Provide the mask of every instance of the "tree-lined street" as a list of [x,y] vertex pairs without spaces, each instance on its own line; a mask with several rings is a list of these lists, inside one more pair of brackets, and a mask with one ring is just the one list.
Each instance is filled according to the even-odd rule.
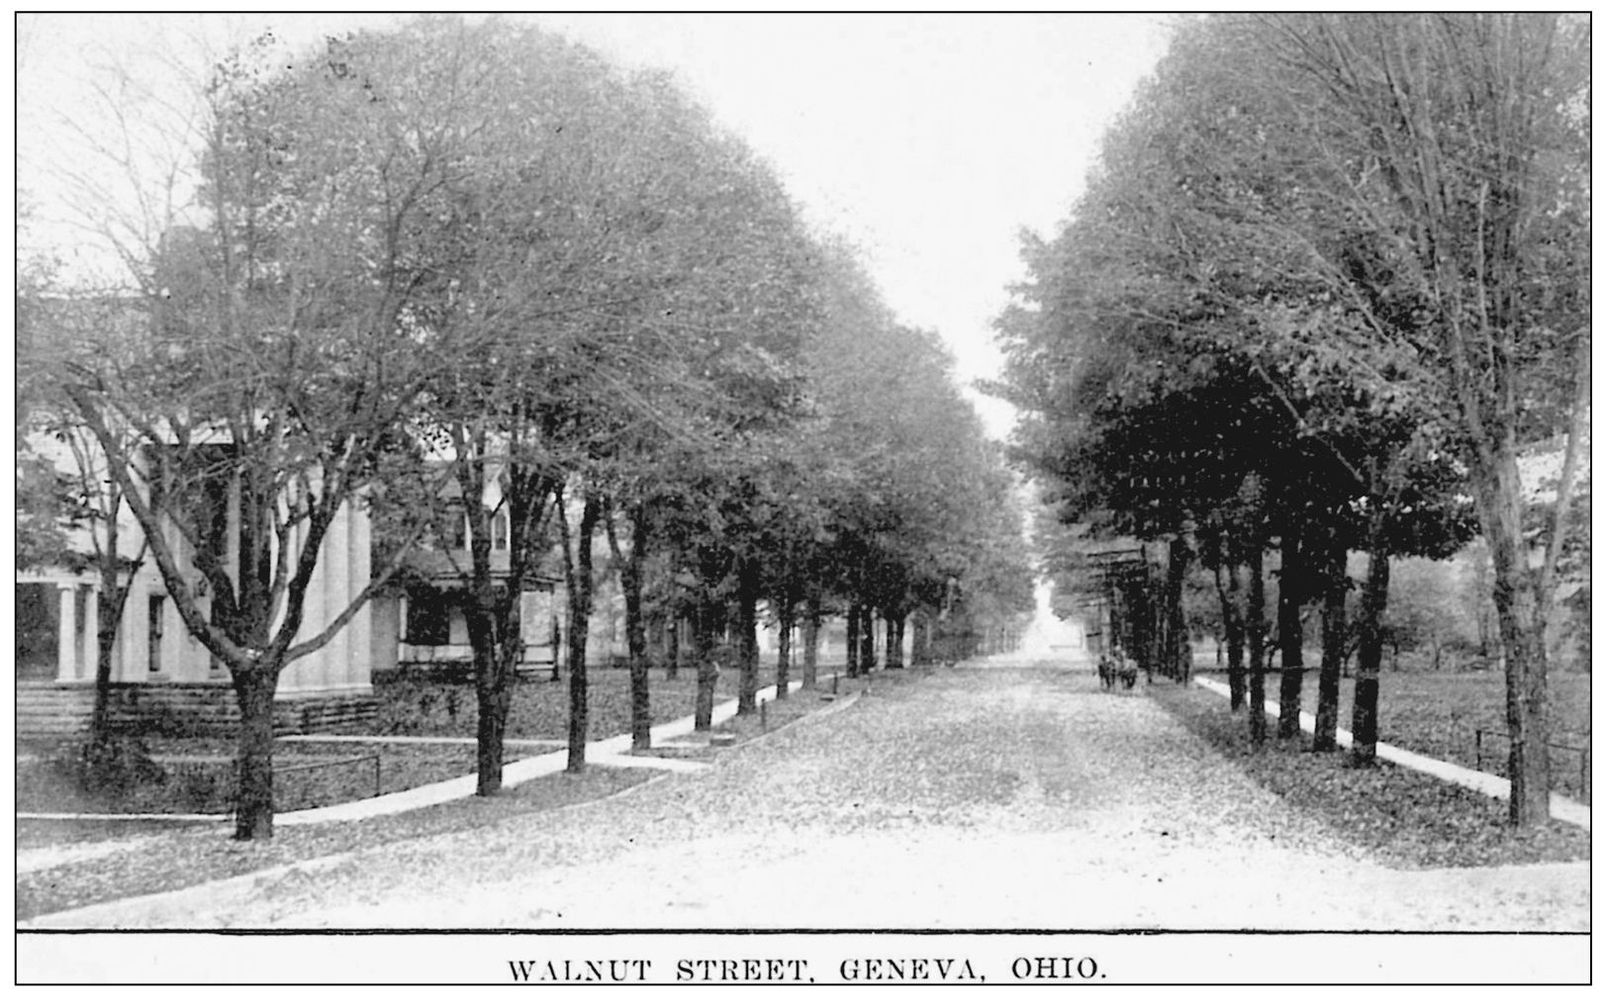
[[1570,946],[1590,932],[1591,22],[1587,13],[1245,14],[805,19],[308,14],[304,19],[39,14],[18,17],[17,544],[17,924],[43,950],[56,929],[348,931],[754,930],[1267,933],[1545,933]]
[[[856,250],[809,225],[774,170],[663,73],[624,69],[557,34],[510,21],[425,16],[292,48],[268,30],[195,71],[169,104],[129,104],[120,91],[98,93],[109,139],[77,120],[60,129],[128,187],[167,178],[165,199],[118,202],[92,173],[67,177],[67,210],[88,243],[113,247],[124,272],[103,285],[47,254],[32,257],[18,296],[23,392],[17,441],[32,498],[19,573],[78,572],[56,553],[93,534],[101,578],[99,688],[108,687],[125,598],[111,598],[119,574],[138,574],[150,634],[179,625],[211,658],[201,683],[231,682],[238,719],[237,838],[272,839],[274,714],[289,675],[366,626],[365,606],[388,592],[461,615],[475,680],[478,793],[499,792],[510,687],[528,646],[561,629],[571,772],[583,772],[589,731],[587,669],[599,587],[616,575],[624,606],[638,748],[649,740],[649,666],[684,657],[700,679],[699,728],[706,727],[719,657],[740,670],[741,712],[753,712],[761,616],[789,638],[798,629],[803,679],[810,681],[822,621],[845,617],[850,674],[875,667],[878,654],[956,657],[1019,625],[1031,605],[1031,567],[1013,475],[962,391],[950,352],[934,333],[899,321]],[[133,782],[141,751],[99,713],[79,783],[112,787]],[[78,440],[97,470],[58,482],[48,457],[61,440]],[[564,613],[524,633],[532,593],[558,582]],[[157,123],[178,130],[165,156],[114,153]],[[356,690],[398,660],[357,661]],[[147,649],[144,678],[165,667]],[[122,66],[121,87],[142,82]]]
[[[1587,17],[1509,14],[1251,14],[1182,18],[1168,53],[1103,139],[1100,162],[1071,215],[1051,238],[1022,238],[1030,276],[997,324],[1009,361],[997,390],[1021,408],[1016,449],[1066,525],[1078,582],[1110,609],[1110,645],[1167,674],[1185,678],[1191,661],[1181,596],[1189,573],[1214,576],[1234,709],[1243,706],[1255,742],[1266,741],[1265,699],[1279,703],[1278,739],[1293,739],[1302,698],[1316,693],[1316,751],[1333,752],[1339,682],[1355,658],[1352,759],[1363,767],[1374,759],[1392,563],[1411,557],[1449,561],[1478,537],[1488,564],[1482,589],[1498,627],[1484,627],[1479,657],[1505,674],[1511,824],[1540,827],[1548,817],[1552,782],[1549,670],[1584,666],[1589,651],[1562,636],[1589,632],[1577,593],[1588,588],[1586,531],[1589,391],[1589,22]],[[1145,541],[1156,551],[1128,561],[1121,578],[1085,564]],[[1304,616],[1320,606],[1319,658]],[[1364,584],[1348,567],[1352,552],[1367,554]]]

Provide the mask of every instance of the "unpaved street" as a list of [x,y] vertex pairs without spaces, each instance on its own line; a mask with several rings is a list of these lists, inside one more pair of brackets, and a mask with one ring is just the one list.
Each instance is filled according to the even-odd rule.
[[989,667],[961,667],[890,687],[734,750],[705,772],[672,775],[603,802],[324,861],[291,874],[202,887],[116,912],[119,927],[608,928],[867,928],[1584,930],[1588,928],[1588,864],[1416,872],[1390,870],[1343,851],[1325,834],[1239,775],[1142,693],[1106,695],[1088,671],[996,663]]

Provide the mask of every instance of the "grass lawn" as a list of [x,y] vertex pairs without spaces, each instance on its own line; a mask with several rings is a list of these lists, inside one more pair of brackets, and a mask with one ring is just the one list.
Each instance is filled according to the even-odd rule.
[[[162,776],[96,792],[85,791],[73,778],[67,759],[76,749],[72,743],[42,744],[19,753],[17,765],[17,811],[40,813],[173,814],[231,814],[236,743],[222,739],[148,739],[143,742]],[[422,745],[280,742],[275,745],[275,809],[282,812],[322,806],[399,791],[459,776],[474,771],[475,750],[472,745]],[[509,762],[534,754],[538,749],[509,747],[504,758]]]
[[[447,683],[412,678],[380,679],[374,686],[381,697],[380,712],[372,730],[389,735],[474,737],[477,720],[476,696],[472,683]],[[569,713],[569,678],[566,671],[559,683],[542,676],[525,677],[515,684],[507,724],[507,738],[564,740],[567,736]],[[601,739],[630,731],[629,673],[627,669],[591,667],[588,671],[588,739]],[[649,681],[650,712],[654,725],[693,714],[696,691],[696,669],[682,668],[673,680],[661,669],[653,669]],[[715,703],[737,697],[739,676],[735,669],[722,669],[715,686]],[[775,682],[774,664],[760,665],[758,683],[761,689]],[[821,665],[819,674],[823,685],[839,667]],[[794,663],[789,674],[792,682],[801,679],[801,666]]]
[[[42,741],[24,746],[17,759],[17,809],[22,812],[141,814],[229,814],[232,809],[234,741],[223,739],[152,739],[141,740],[160,772],[90,794],[73,777],[74,741]],[[474,745],[280,742],[275,747],[276,811],[306,809],[394,792],[475,772]],[[375,683],[381,710],[365,735],[475,738],[478,711],[473,684],[407,678],[381,679]],[[559,683],[540,675],[515,683],[506,738],[561,743],[568,736],[569,678],[566,672]],[[624,733],[630,729],[628,670],[593,667],[588,673],[589,741]],[[654,724],[692,714],[696,689],[695,669],[682,669],[673,681],[656,669],[649,680]],[[715,690],[716,702],[736,696],[739,673],[728,668],[719,675]],[[504,759],[509,762],[558,747],[508,746]],[[770,664],[759,669],[760,688],[774,683],[774,668]]]
[[[492,798],[472,798],[381,818],[318,825],[278,827],[269,842],[234,842],[229,823],[201,826],[135,822],[106,823],[18,821],[19,859],[30,862],[17,875],[16,916],[19,921],[41,914],[118,898],[176,889],[271,867],[422,836],[462,831],[605,797],[654,777],[651,772],[593,766],[582,776],[559,773],[532,780]],[[56,854],[46,863],[31,864],[38,850]]]
[[[222,822],[197,827],[169,822],[18,821],[17,842],[21,864],[17,879],[17,915],[18,919],[106,900],[172,889],[283,864],[421,836],[478,828],[537,812],[597,800],[661,775],[647,770],[591,765],[582,776],[559,773],[526,782],[490,798],[473,797],[410,812],[358,821],[277,828],[270,843],[235,843],[229,838],[232,826]],[[820,690],[766,705],[762,715],[733,717],[716,730],[735,735],[739,745],[840,701],[828,696],[830,671],[822,669]],[[345,744],[312,746],[297,742],[284,747],[298,755],[361,755],[368,747]],[[661,754],[709,761],[730,748],[701,748]],[[900,673],[875,673],[875,684],[917,679],[920,669]],[[472,746],[463,746],[464,757],[453,776],[472,771]],[[863,682],[842,680],[842,698],[861,688]],[[720,697],[734,696],[726,675],[721,677]],[[689,688],[692,681],[684,673],[679,683]],[[594,683],[592,704],[596,706],[599,686]],[[372,770],[366,776],[371,794]]]
[[[1250,777],[1292,805],[1313,813],[1339,838],[1371,851],[1387,862],[1404,867],[1473,866],[1589,859],[1589,831],[1558,822],[1520,831],[1506,825],[1507,802],[1385,762],[1363,770],[1349,766],[1346,753],[1316,755],[1308,751],[1309,735],[1280,742],[1274,735],[1259,750],[1249,744],[1245,715],[1231,712],[1225,699],[1204,689],[1156,684],[1150,693],[1188,728],[1216,748],[1228,763],[1240,766]],[[1385,740],[1405,743],[1398,731],[1383,727]]]
[[[1476,730],[1484,729],[1481,770],[1506,776],[1505,676],[1498,672],[1462,672],[1403,670],[1381,674],[1379,698],[1379,736],[1382,741],[1471,768],[1480,768]],[[1587,746],[1590,738],[1590,676],[1586,673],[1557,671],[1548,675],[1553,745]],[[1581,753],[1569,748],[1552,748],[1552,773],[1557,791],[1577,797],[1588,789],[1581,779]],[[1351,727],[1354,680],[1344,679],[1340,689],[1340,727]],[[1316,706],[1316,674],[1307,671],[1302,706],[1313,714]],[[1276,675],[1267,676],[1267,700],[1276,701]]]

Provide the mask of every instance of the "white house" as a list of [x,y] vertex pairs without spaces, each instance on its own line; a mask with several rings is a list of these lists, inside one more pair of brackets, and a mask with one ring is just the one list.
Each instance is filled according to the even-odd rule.
[[[153,559],[145,556],[132,578],[112,655],[112,717],[117,725],[139,731],[225,733],[239,716],[228,672],[185,627]],[[93,566],[78,568],[61,565],[17,570],[15,614],[18,732],[23,735],[81,730],[87,723],[93,701],[100,578]],[[288,665],[279,681],[276,726],[295,731],[338,728],[372,715],[376,707],[371,684],[372,623],[366,606],[323,648]],[[348,504],[338,512],[322,543],[322,553],[308,589],[299,640],[316,635],[350,604],[370,579],[370,527],[366,513]],[[30,448],[70,475],[79,473],[72,449],[57,439],[43,434],[29,439]],[[226,527],[221,533],[229,563],[238,565],[239,505],[237,490],[226,497]],[[144,532],[126,508],[119,522],[121,554],[138,557]],[[182,565],[194,556],[173,527],[167,537]],[[82,531],[68,537],[69,547],[85,555],[93,551],[90,535]],[[205,613],[204,581],[197,570],[195,578]]]

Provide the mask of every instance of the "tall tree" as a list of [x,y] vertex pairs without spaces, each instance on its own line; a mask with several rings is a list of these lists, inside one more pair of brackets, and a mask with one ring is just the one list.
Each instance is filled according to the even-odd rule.
[[[1579,401],[1587,343],[1587,98],[1589,78],[1587,20],[1545,14],[1285,16],[1227,20],[1215,52],[1255,53],[1232,67],[1260,95],[1250,115],[1254,126],[1298,137],[1273,164],[1285,176],[1298,173],[1305,200],[1326,210],[1260,216],[1252,229],[1294,252],[1279,258],[1347,307],[1357,321],[1324,326],[1351,359],[1352,377],[1375,388],[1386,379],[1393,393],[1410,392],[1452,416],[1441,438],[1466,464],[1483,535],[1492,555],[1496,608],[1505,652],[1513,823],[1524,824],[1549,815],[1544,628],[1554,595],[1555,559],[1565,545],[1565,520],[1544,523],[1536,545],[1522,532],[1523,497],[1516,456],[1523,441],[1563,428],[1578,442],[1586,408]],[[1342,223],[1317,230],[1311,223],[1333,219]],[[1571,389],[1555,400],[1558,380]]]
[[[397,448],[397,436],[421,390],[421,373],[406,327],[420,303],[438,290],[416,253],[418,236],[431,228],[426,195],[440,183],[442,158],[430,155],[442,133],[404,133],[386,116],[374,116],[363,81],[326,73],[308,82],[276,67],[276,53],[263,44],[218,64],[211,82],[194,226],[166,225],[134,260],[137,294],[117,349],[84,349],[64,370],[62,391],[104,455],[109,471],[150,545],[150,553],[189,632],[229,669],[241,710],[237,838],[262,839],[272,835],[272,705],[279,676],[289,663],[326,645],[394,566],[382,566],[355,601],[332,612],[317,633],[302,633],[308,591],[327,536],[367,502],[369,484]],[[237,560],[219,546],[225,495],[238,510]],[[374,148],[389,153],[384,173],[372,170]]]
[[[456,567],[465,590],[479,704],[479,793],[498,790],[509,685],[522,652],[520,598],[560,528],[570,564],[571,769],[583,766],[588,571],[582,567],[606,502],[644,525],[658,468],[671,448],[682,458],[725,431],[716,428],[737,394],[750,409],[775,402],[774,342],[786,339],[784,318],[797,312],[789,258],[802,255],[790,210],[774,181],[659,75],[629,76],[582,48],[525,27],[432,18],[393,32],[361,35],[330,47],[339,69],[405,105],[420,122],[452,122],[456,142],[433,200],[439,230],[426,248],[432,268],[451,290],[418,319],[418,340],[437,366],[419,426],[440,443],[469,523],[468,562]],[[492,549],[491,536],[506,523],[505,555]],[[565,518],[560,496],[573,498],[573,517]]]

